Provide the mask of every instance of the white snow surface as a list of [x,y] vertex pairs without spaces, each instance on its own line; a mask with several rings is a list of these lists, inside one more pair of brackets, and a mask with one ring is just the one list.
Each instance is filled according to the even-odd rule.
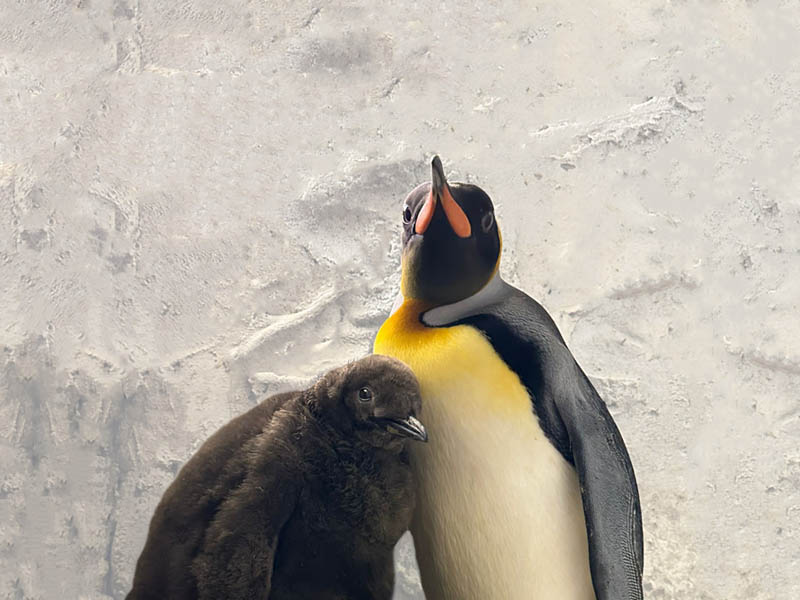
[[[414,185],[429,178],[429,158],[440,152],[449,178],[480,184],[495,201],[504,241],[503,275],[543,303],[610,407],[627,443],[639,480],[645,531],[645,586],[648,599],[763,600],[800,598],[800,49],[800,6],[793,0],[538,2],[507,0],[486,3],[232,0],[38,0],[0,3],[0,597],[17,599],[123,599],[154,507],[182,464],[220,425],[276,390],[298,387],[330,367],[364,355],[398,291],[401,200]],[[407,539],[399,549],[397,598],[422,598]]]

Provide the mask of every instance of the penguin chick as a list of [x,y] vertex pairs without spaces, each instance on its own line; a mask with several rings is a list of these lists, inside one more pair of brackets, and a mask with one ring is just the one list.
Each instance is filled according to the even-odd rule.
[[408,440],[427,441],[427,433],[416,417],[420,411],[420,390],[414,374],[401,361],[383,356],[371,356],[327,373],[309,389],[271,397],[217,431],[185,465],[158,505],[150,526],[147,542],[139,559],[129,600],[170,599],[320,599],[391,598],[394,582],[393,547],[408,528],[416,499],[407,451]]

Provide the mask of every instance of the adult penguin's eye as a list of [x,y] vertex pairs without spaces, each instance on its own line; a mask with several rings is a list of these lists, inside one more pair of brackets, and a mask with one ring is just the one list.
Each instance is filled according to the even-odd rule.
[[404,223],[408,224],[411,222],[412,214],[410,207],[406,205],[405,207],[404,205],[403,215],[403,219]]
[[481,222],[481,227],[484,232],[488,232],[492,226],[494,222],[494,217],[492,212],[488,212],[482,217]]
[[360,401],[365,402],[369,402],[373,396],[373,392],[367,387],[362,387],[358,393],[358,397]]

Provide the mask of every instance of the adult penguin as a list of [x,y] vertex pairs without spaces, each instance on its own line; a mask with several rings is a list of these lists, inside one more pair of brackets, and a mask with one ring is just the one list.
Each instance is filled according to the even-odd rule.
[[404,221],[401,296],[375,339],[374,352],[398,357],[412,368],[421,383],[423,416],[432,441],[425,447],[412,448],[412,463],[418,482],[418,502],[411,528],[427,600],[513,599],[562,600],[641,600],[643,552],[640,504],[633,468],[621,436],[604,403],[571,354],[551,317],[539,303],[502,280],[498,271],[502,241],[489,195],[475,185],[447,182],[438,155],[432,160],[432,181],[418,186],[407,196],[403,208]]

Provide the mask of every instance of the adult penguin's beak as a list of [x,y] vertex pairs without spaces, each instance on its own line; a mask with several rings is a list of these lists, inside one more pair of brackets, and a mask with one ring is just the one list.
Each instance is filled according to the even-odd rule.
[[404,419],[386,418],[379,419],[379,423],[389,432],[402,437],[406,437],[423,442],[427,442],[428,438],[427,431],[421,422],[412,415]]
[[420,235],[424,234],[430,225],[437,206],[441,206],[454,233],[461,238],[468,238],[471,234],[471,226],[469,220],[463,210],[453,198],[445,177],[441,160],[437,154],[432,158],[431,191],[416,220],[415,232]]

